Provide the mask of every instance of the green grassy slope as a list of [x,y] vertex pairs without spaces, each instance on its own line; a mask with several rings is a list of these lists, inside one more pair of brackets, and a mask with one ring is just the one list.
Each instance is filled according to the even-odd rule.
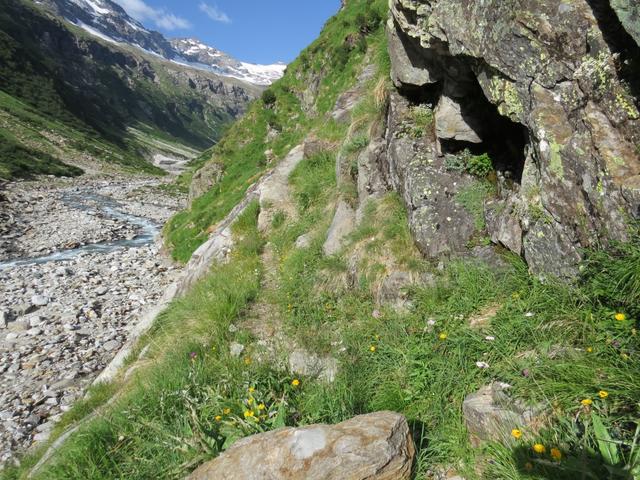
[[[383,63],[387,64],[384,32],[381,26],[385,8],[384,2],[376,1],[364,7],[362,2],[354,2],[338,15],[327,22],[319,38],[314,42],[288,67],[284,77],[269,88],[274,100],[266,105],[264,99],[255,103],[241,120],[233,125],[219,143],[194,162],[194,169],[208,161],[217,161],[225,167],[225,174],[221,183],[195,201],[191,209],[176,216],[166,228],[166,237],[175,259],[185,262],[194,250],[207,239],[207,229],[221,220],[242,197],[247,188],[269,167],[265,154],[268,149],[279,160],[311,132],[316,132],[323,140],[336,141],[344,138],[346,127],[326,119],[326,114],[332,109],[339,95],[353,85],[365,58],[365,52],[370,48],[370,56]],[[311,111],[305,111],[302,99],[310,84],[319,81],[317,97]],[[273,140],[266,139],[268,128],[276,129],[280,134]],[[344,42],[347,37],[357,38],[357,44],[350,46]],[[188,183],[190,174],[186,174],[183,182]]]
[[[180,259],[201,242],[200,232],[219,220],[265,168],[263,150],[270,147],[281,157],[308,133],[336,144],[301,162],[289,178],[297,216],[277,215],[267,233],[257,231],[258,204],[253,204],[233,227],[237,244],[228,264],[214,266],[208,276],[162,314],[132,356],[132,362],[145,344],[151,347],[131,378],[96,390],[67,414],[53,436],[92,410],[100,414],[80,428],[35,477],[41,479],[182,478],[202,462],[215,456],[240,437],[289,425],[338,422],[358,414],[381,410],[399,411],[407,416],[418,451],[413,478],[424,479],[436,471],[457,472],[468,480],[638,479],[638,433],[640,386],[638,319],[640,312],[640,236],[632,236],[629,243],[590,254],[578,283],[571,285],[533,279],[520,259],[506,258],[504,271],[475,262],[454,262],[441,271],[422,261],[412,241],[403,204],[392,192],[366,207],[364,219],[339,255],[327,258],[321,253],[337,195],[350,195],[336,186],[335,159],[338,148],[353,161],[384,114],[384,89],[389,88],[382,25],[367,29],[365,48],[349,50],[344,68],[328,69],[339,57],[345,38],[366,23],[368,1],[352,0],[273,89],[277,102],[256,102],[248,117],[232,128],[219,145],[199,160],[224,161],[229,178],[174,220],[169,232]],[[471,447],[461,410],[464,397],[494,380],[510,383],[514,394],[526,405],[539,405],[545,420],[539,429],[513,425],[523,435],[477,448]],[[332,354],[341,366],[334,384],[294,376],[274,362],[265,362],[252,323],[274,321],[290,342],[319,355]],[[374,292],[389,263],[416,274],[432,273],[436,283],[412,288],[407,294],[412,306],[403,312],[377,305]],[[369,92],[355,109],[350,127],[328,122],[323,113],[329,111],[340,91],[349,87],[366,57],[379,66]],[[323,72],[315,113],[303,114],[298,91],[317,73]],[[38,453],[23,459],[22,467],[0,474],[3,479],[25,478]],[[491,310],[496,315],[483,329],[471,328],[469,319]],[[280,138],[264,142],[269,120],[282,127]],[[230,342],[247,345],[240,359],[229,355]],[[295,248],[297,237],[310,232],[311,246]],[[357,279],[348,281],[354,257],[357,262]],[[532,445],[543,444],[546,452],[536,455]],[[120,392],[113,404],[105,405],[114,392]],[[477,361],[487,362],[489,368],[478,368]],[[373,4],[383,12],[387,2]]]

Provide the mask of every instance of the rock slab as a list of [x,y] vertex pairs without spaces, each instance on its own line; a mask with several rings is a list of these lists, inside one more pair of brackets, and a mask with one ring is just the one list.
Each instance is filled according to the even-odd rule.
[[[299,428],[286,428],[245,438],[214,460],[203,465],[189,476],[187,480],[265,480],[269,479],[288,480],[402,480],[410,478],[415,449],[406,420],[402,415],[391,412],[379,412],[355,417],[337,425],[315,425]],[[247,455],[247,452],[262,452],[262,455]]]

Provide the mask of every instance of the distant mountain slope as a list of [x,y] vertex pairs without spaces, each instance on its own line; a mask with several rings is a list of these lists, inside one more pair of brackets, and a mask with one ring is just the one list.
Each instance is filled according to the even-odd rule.
[[[0,89],[6,94],[0,97],[0,111],[6,120],[0,127],[11,133],[19,145],[25,146],[24,129],[16,129],[16,115],[27,125],[38,117],[37,135],[50,127],[64,137],[70,132],[59,132],[60,125],[79,133],[76,141],[82,144],[92,144],[99,140],[102,146],[87,150],[96,150],[98,158],[109,162],[142,167],[140,157],[149,154],[148,142],[141,142],[139,136],[131,133],[132,128],[151,136],[168,139],[200,150],[214,144],[225,125],[242,113],[249,101],[259,95],[260,87],[200,70],[188,68],[124,45],[113,45],[86,34],[81,29],[67,25],[47,11],[20,0],[5,0],[0,14]],[[29,149],[38,151],[43,141],[29,141]],[[5,164],[12,159],[2,158]]]
[[53,12],[95,36],[114,43],[124,43],[163,57],[168,60],[194,68],[210,71],[217,74],[247,81],[259,85],[269,85],[282,76],[286,67],[284,64],[260,65],[242,62],[215,48],[204,44],[196,39],[176,39],[168,40],[160,33],[146,29],[143,25],[128,15],[124,9],[111,0],[42,0],[36,3],[44,5]]

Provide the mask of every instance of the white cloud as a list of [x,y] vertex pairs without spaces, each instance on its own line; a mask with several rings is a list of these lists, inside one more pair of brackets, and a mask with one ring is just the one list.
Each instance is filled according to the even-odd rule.
[[231,20],[227,14],[222,11],[215,5],[209,5],[204,2],[200,2],[199,9],[212,19],[212,20],[223,23],[231,23]]
[[191,27],[190,21],[168,12],[164,9],[156,9],[146,3],[142,0],[116,0],[132,17],[139,21],[151,21],[157,26],[166,30],[187,29]]

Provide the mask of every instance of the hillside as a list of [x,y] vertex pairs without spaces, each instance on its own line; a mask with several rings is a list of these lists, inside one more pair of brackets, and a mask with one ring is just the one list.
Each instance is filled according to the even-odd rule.
[[8,0],[0,13],[0,78],[2,126],[2,177],[26,176],[38,173],[79,173],[78,167],[64,167],[65,161],[81,167],[90,158],[108,165],[116,165],[149,171],[158,171],[145,160],[164,143],[187,146],[187,152],[177,146],[177,151],[192,157],[194,150],[201,150],[215,143],[228,123],[243,112],[248,102],[260,92],[260,87],[169,62],[124,45],[114,45],[90,35],[83,30],[64,23],[41,8],[20,0]]
[[51,437],[0,475],[4,479],[166,478],[211,479],[446,479],[555,480],[640,478],[640,342],[637,332],[640,327],[640,47],[634,21],[640,13],[632,1],[510,2],[470,0],[347,0],[314,41],[215,144],[198,156],[175,182],[189,193],[189,206],[164,225],[164,244],[184,270],[88,392],[54,427]]

